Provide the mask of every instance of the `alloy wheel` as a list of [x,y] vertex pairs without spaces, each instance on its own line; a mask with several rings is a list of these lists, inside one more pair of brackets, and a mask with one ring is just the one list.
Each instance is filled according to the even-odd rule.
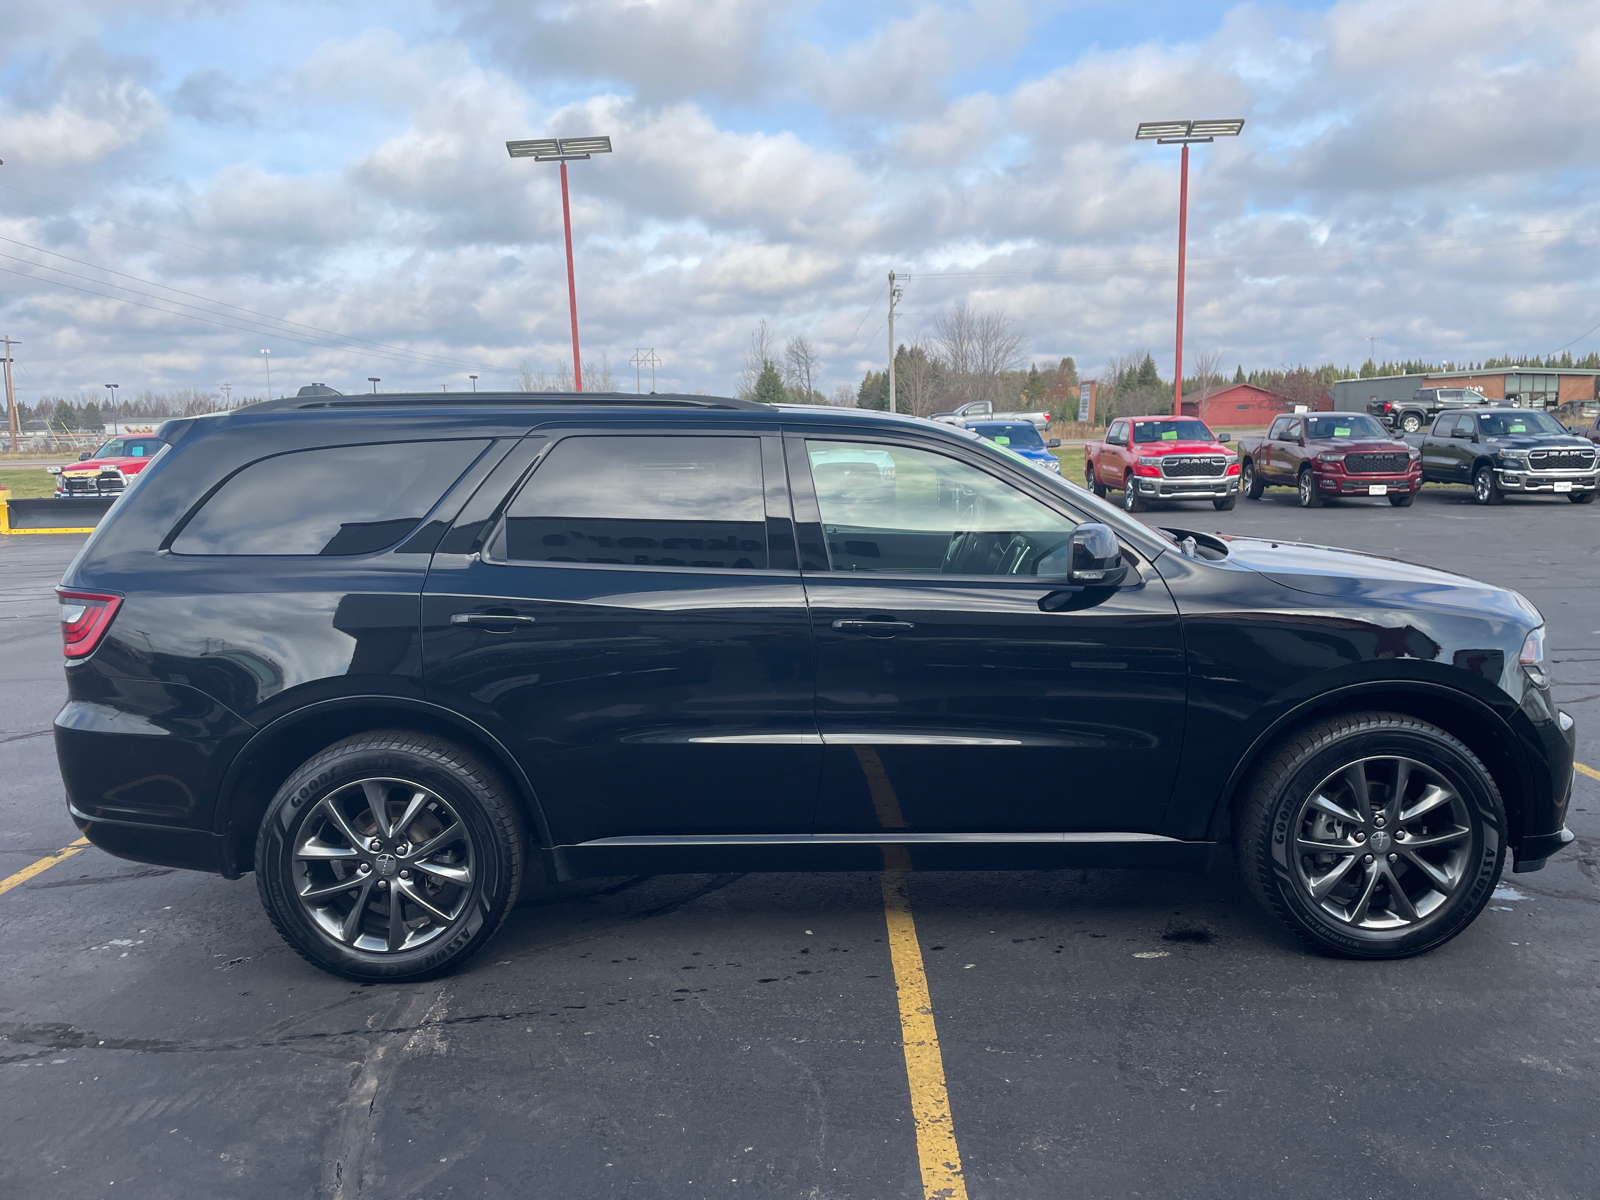
[[309,918],[331,939],[356,950],[385,954],[412,950],[439,937],[467,911],[476,874],[472,843],[460,815],[436,791],[399,778],[369,778],[343,785],[320,799],[300,825],[293,844],[294,889]]
[[1292,859],[1295,882],[1324,918],[1339,926],[1372,935],[1410,933],[1441,911],[1469,877],[1473,837],[1466,801],[1439,772],[1414,759],[1395,755],[1360,759],[1328,775],[1301,804],[1291,826],[1294,842]]

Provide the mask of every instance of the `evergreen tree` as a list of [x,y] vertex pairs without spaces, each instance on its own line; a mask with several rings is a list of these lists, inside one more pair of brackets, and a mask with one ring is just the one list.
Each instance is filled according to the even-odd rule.
[[1242,363],[1236,367],[1236,374],[1233,381],[1236,384],[1248,382],[1242,369]]
[[1045,385],[1036,365],[1032,365],[1022,388],[1022,395],[1027,405],[1030,409],[1040,403],[1045,393]]
[[1137,379],[1138,385],[1142,387],[1159,387],[1161,382],[1156,365],[1152,356],[1147,353],[1138,368]]
[[784,403],[787,399],[787,393],[781,376],[774,363],[769,361],[764,366],[757,380],[753,397],[757,402],[769,404]]
[[858,390],[857,397],[859,408],[888,411],[888,387],[887,372],[875,372],[868,370]]
[[106,427],[100,407],[96,404],[91,402],[84,405],[79,416],[78,429],[88,431],[101,431]]
[[1075,361],[1071,355],[1061,359],[1058,370],[1061,383],[1066,387],[1076,389],[1080,384]]
[[77,426],[77,415],[72,406],[66,400],[58,400],[50,417],[50,424],[57,429],[75,430]]

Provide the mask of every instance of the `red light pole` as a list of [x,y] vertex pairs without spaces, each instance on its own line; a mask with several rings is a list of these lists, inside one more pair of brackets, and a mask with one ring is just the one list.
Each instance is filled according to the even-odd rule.
[[513,158],[530,157],[539,162],[559,162],[568,280],[575,390],[581,393],[583,389],[581,369],[569,198],[566,162],[587,160],[597,153],[610,153],[612,149],[609,136],[537,139],[506,142],[508,153]]
[[1186,231],[1189,148],[1191,144],[1213,142],[1216,137],[1238,136],[1244,123],[1243,119],[1143,122],[1137,127],[1136,140],[1155,140],[1160,144],[1178,144],[1182,145],[1178,247],[1175,375],[1173,415],[1181,417],[1186,248]]

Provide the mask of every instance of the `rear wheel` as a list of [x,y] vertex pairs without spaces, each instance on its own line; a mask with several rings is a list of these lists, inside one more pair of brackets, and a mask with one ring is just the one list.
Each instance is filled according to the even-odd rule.
[[1476,503],[1482,505],[1496,505],[1504,502],[1504,494],[1495,477],[1493,468],[1485,462],[1476,469],[1473,479],[1473,497]]
[[1098,480],[1095,466],[1092,461],[1086,461],[1085,472],[1085,483],[1086,489],[1096,496],[1104,498],[1108,491]]
[[1323,498],[1316,486],[1316,482],[1312,471],[1308,466],[1300,471],[1297,482],[1298,496],[1298,501],[1301,507],[1311,509],[1320,508],[1323,503]]
[[1575,504],[1587,504],[1593,502],[1596,493],[1592,491],[1568,493],[1568,497],[1571,502]]
[[1416,493],[1411,491],[1403,493],[1391,493],[1388,498],[1392,506],[1397,507],[1409,507],[1413,505]]
[[1432,949],[1462,931],[1483,909],[1504,868],[1505,814],[1496,784],[1483,764],[1463,743],[1437,727],[1401,714],[1367,713],[1332,718],[1288,737],[1255,774],[1235,835],[1246,882],[1258,900],[1311,945],[1355,958],[1401,958]]
[[440,739],[399,730],[354,735],[308,759],[283,785],[270,803],[257,840],[256,867],[259,894],[273,924],[296,951],[323,970],[363,982],[400,982],[427,978],[455,968],[491,939],[517,900],[523,874],[524,834],[517,804],[499,776],[464,748]]
[[1264,483],[1251,460],[1246,460],[1241,469],[1240,491],[1251,500],[1259,500],[1264,492]]
[[1146,504],[1143,498],[1138,494],[1134,475],[1130,470],[1125,477],[1124,484],[1123,507],[1128,513],[1140,513],[1146,511]]
[[1413,434],[1421,430],[1423,423],[1423,417],[1419,414],[1412,412],[1403,415],[1400,420],[1399,425],[1403,432]]

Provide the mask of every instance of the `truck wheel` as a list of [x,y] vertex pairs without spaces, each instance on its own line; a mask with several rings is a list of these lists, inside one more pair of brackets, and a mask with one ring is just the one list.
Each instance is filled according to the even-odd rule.
[[1485,462],[1476,469],[1473,480],[1473,498],[1478,505],[1497,505],[1504,502],[1504,494],[1498,484],[1491,466]]
[[1103,498],[1107,495],[1107,489],[1098,480],[1096,470],[1092,461],[1086,461],[1085,472],[1085,486],[1093,495]]
[[1213,499],[1213,508],[1219,511],[1228,511],[1234,509],[1236,505],[1237,493],[1234,493],[1222,498]]
[[1298,477],[1298,500],[1301,507],[1311,509],[1320,508],[1323,504],[1323,497],[1317,488],[1313,472],[1307,467],[1301,470]]
[[1333,717],[1288,736],[1256,771],[1238,813],[1234,839],[1246,883],[1257,899],[1311,946],[1352,958],[1403,958],[1435,948],[1458,934],[1480,914],[1500,877],[1505,860],[1505,813],[1494,779],[1469,747],[1445,731],[1405,714],[1371,712]]
[[1129,471],[1125,477],[1124,484],[1123,507],[1128,513],[1140,513],[1146,511],[1147,506],[1143,498],[1138,494],[1133,473]]
[[459,966],[494,935],[518,899],[524,868],[524,832],[518,805],[498,775],[462,747],[428,735],[392,730],[347,737],[309,759],[284,782],[270,803],[257,839],[255,862],[258,890],[269,918],[291,947],[313,964],[336,975],[365,982],[408,982],[435,976]]
[[1419,432],[1423,425],[1424,419],[1422,415],[1414,412],[1408,412],[1402,415],[1399,424],[1403,432],[1413,434]]
[[1252,500],[1259,500],[1263,494],[1265,485],[1255,468],[1252,460],[1247,460],[1243,463],[1240,485],[1240,492]]
[[1593,491],[1585,492],[1573,492],[1568,494],[1569,500],[1575,504],[1588,504],[1593,502],[1596,493]]
[[1413,490],[1402,494],[1398,493],[1391,493],[1388,498],[1392,506],[1397,508],[1410,507],[1413,505],[1416,494]]

